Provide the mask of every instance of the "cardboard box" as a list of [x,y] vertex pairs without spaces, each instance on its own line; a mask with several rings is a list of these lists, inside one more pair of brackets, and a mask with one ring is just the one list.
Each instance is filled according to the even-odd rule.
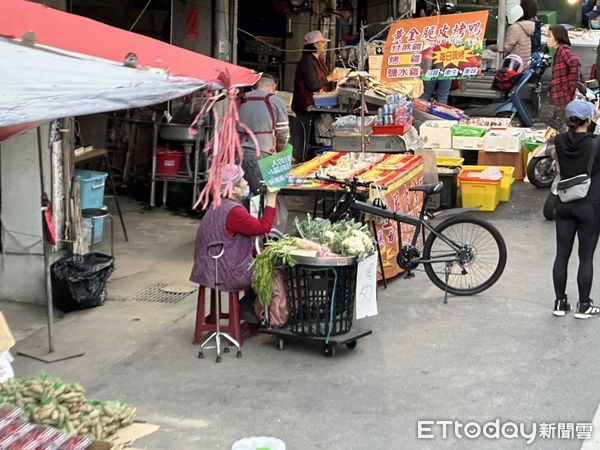
[[484,137],[459,136],[452,136],[452,148],[459,150],[479,150],[483,149],[484,141]]
[[460,158],[462,153],[458,150],[448,149],[435,149],[435,153],[436,157],[458,158]]
[[7,323],[5,317],[0,310],[0,353],[6,352],[15,345],[15,340]]
[[484,139],[484,151],[491,152],[512,152],[510,153],[520,152],[524,138],[524,134],[522,130],[518,128],[509,128],[505,130],[489,130]]
[[424,122],[420,127],[419,132],[421,139],[423,148],[444,149],[448,149],[452,148],[452,139],[451,128],[457,122],[442,120],[430,120]]
[[140,422],[134,422],[134,423],[117,431],[117,432],[102,441],[98,440],[93,441],[87,450],[121,450],[126,448],[130,448],[134,441],[150,434],[159,429],[158,425],[149,424]]
[[516,180],[523,180],[525,173],[525,169],[523,163],[523,159],[520,152],[516,153],[506,152],[488,152],[480,151],[478,154],[478,160],[476,164],[486,166],[507,166],[514,167],[515,169],[513,176]]

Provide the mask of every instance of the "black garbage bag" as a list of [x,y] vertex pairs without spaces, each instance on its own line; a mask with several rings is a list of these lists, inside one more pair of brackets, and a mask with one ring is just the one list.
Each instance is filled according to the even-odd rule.
[[100,253],[89,253],[85,255],[74,255],[62,258],[53,263],[51,267],[53,302],[60,311],[66,312],[94,307],[102,305],[106,297],[105,289],[107,281],[114,269],[114,259],[110,256]]

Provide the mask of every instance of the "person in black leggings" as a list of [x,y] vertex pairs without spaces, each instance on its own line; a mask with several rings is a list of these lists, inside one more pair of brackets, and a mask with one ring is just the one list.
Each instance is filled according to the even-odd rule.
[[579,266],[577,279],[579,294],[578,306],[574,316],[579,319],[586,319],[600,314],[600,308],[593,305],[590,295],[593,276],[593,256],[598,237],[595,206],[600,200],[600,153],[596,149],[596,137],[586,132],[595,112],[594,104],[580,100],[573,100],[565,109],[568,131],[560,134],[555,138],[555,143],[562,180],[586,173],[591,152],[595,152],[591,173],[592,181],[587,196],[583,199],[567,203],[557,202],[556,211],[556,244],[557,250],[553,270],[553,283],[556,297],[553,314],[559,317],[564,316],[572,309],[566,297],[567,269],[576,233],[578,238],[579,252]]

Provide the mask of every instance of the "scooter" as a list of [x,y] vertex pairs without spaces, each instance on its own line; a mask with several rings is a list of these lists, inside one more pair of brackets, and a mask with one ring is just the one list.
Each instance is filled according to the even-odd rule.
[[550,65],[551,57],[546,53],[535,53],[532,57],[530,67],[521,74],[517,79],[514,85],[508,93],[506,101],[501,104],[495,109],[495,117],[510,117],[514,126],[518,126],[531,127],[540,112],[542,92],[542,84],[541,80],[545,71]]
[[538,146],[532,153],[528,163],[526,171],[529,182],[534,186],[540,188],[549,188],[556,177],[558,173],[558,166],[553,138],[557,131],[550,127],[546,133],[546,141]]

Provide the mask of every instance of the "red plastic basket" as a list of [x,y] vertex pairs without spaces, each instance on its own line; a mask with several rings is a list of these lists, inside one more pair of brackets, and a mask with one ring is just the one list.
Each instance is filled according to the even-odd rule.
[[182,161],[184,153],[180,151],[174,151],[166,149],[158,149],[157,152],[157,157],[156,170],[157,174],[166,175],[177,175],[181,166]]
[[374,135],[397,135],[401,136],[405,134],[412,126],[414,119],[415,118],[411,118],[411,120],[403,124],[399,125],[372,125],[371,127]]

